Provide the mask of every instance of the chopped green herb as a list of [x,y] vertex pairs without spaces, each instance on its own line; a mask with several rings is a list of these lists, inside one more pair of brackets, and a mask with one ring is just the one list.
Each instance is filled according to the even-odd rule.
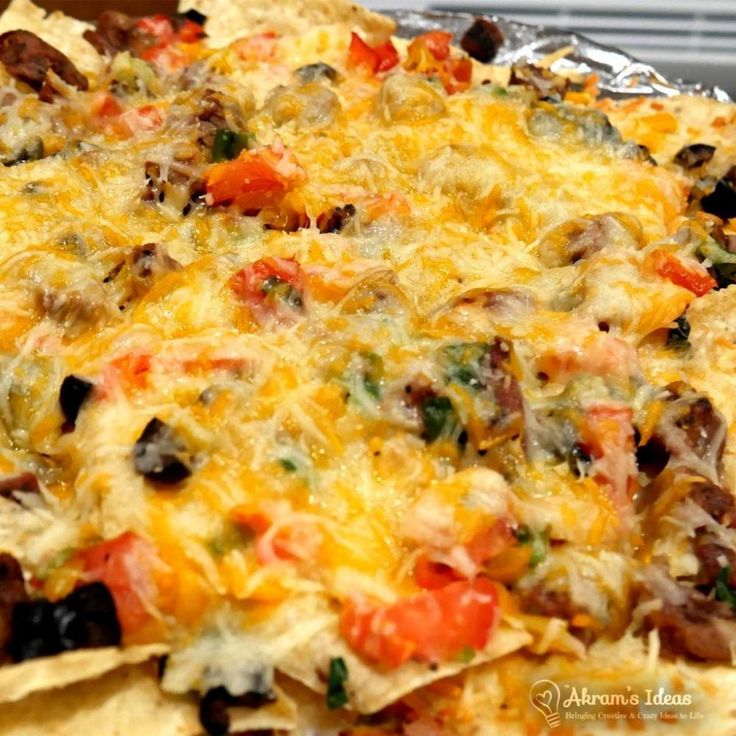
[[683,348],[688,346],[689,344],[690,325],[685,314],[683,314],[675,320],[676,327],[670,329],[667,336],[666,345],[673,348]]
[[449,382],[454,382],[475,390],[483,389],[486,384],[486,372],[489,361],[490,346],[486,343],[460,343],[444,347],[441,352],[440,361],[445,365],[445,379]]
[[731,576],[731,570],[730,566],[726,566],[719,571],[715,584],[715,596],[717,600],[728,603],[735,612],[736,610],[736,590],[729,585],[729,581]]
[[724,288],[733,283],[736,283],[736,253],[732,253],[723,248],[710,237],[706,242],[700,245],[697,250],[697,254],[700,258],[709,260],[711,264],[710,270],[716,279],[720,288]]
[[278,461],[282,468],[288,472],[295,472],[297,469],[297,464],[292,460],[288,458],[280,458]]
[[449,437],[458,425],[457,415],[449,398],[442,396],[429,396],[422,401],[420,408],[424,429],[422,436],[427,442],[433,442],[441,437]]
[[300,291],[295,288],[290,284],[277,276],[272,276],[264,280],[261,286],[261,291],[265,294],[280,301],[291,308],[297,310],[303,308],[303,301]]
[[213,161],[218,162],[235,159],[244,149],[249,148],[254,142],[254,135],[246,133],[239,133],[226,128],[221,128],[216,131],[212,152]]
[[364,367],[362,380],[365,391],[376,400],[380,399],[381,389],[380,383],[383,372],[383,361],[381,357],[375,353],[369,352],[363,352],[359,355],[363,360]]
[[530,560],[530,566],[535,567],[545,558],[547,553],[548,537],[548,531],[538,532],[531,530],[527,525],[522,525],[516,530],[515,535],[519,543],[523,545],[530,545],[532,554]]
[[214,537],[207,541],[207,548],[214,557],[221,557],[234,549],[247,545],[253,540],[253,535],[252,531],[246,528],[231,523],[225,525],[224,529],[218,536]]
[[341,708],[347,704],[348,698],[344,685],[348,678],[348,671],[347,666],[343,658],[338,657],[330,659],[330,665],[328,679],[328,686],[326,698],[327,707],[332,710]]
[[457,661],[466,664],[471,662],[475,657],[476,653],[475,649],[469,646],[465,646],[456,657]]

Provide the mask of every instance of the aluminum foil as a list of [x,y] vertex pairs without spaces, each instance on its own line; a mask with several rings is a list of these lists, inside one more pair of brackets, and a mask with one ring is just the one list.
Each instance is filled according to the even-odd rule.
[[[505,41],[492,63],[505,66],[526,62],[534,62],[564,47],[571,46],[573,51],[552,65],[552,71],[571,70],[584,74],[596,73],[600,79],[599,88],[604,95],[615,98],[639,96],[671,96],[679,94],[691,94],[707,96],[725,102],[731,102],[729,95],[720,88],[679,80],[668,80],[653,67],[632,57],[619,49],[598,43],[582,35],[562,29],[526,24],[495,16],[487,16],[498,25],[503,33]],[[431,30],[444,30],[452,32],[457,43],[476,16],[463,13],[394,11],[385,13],[396,19],[398,36],[412,37]]]

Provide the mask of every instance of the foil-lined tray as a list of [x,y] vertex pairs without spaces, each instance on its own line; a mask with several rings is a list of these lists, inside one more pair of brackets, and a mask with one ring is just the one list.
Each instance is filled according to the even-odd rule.
[[[639,96],[671,96],[679,94],[703,95],[725,102],[732,100],[723,89],[699,83],[667,79],[653,67],[616,48],[600,44],[582,35],[562,29],[521,23],[488,14],[489,19],[495,22],[504,34],[504,41],[492,63],[504,66],[537,61],[558,50],[569,46],[572,50],[563,58],[557,59],[551,67],[553,71],[570,70],[585,74],[596,73],[599,78],[599,88],[605,96],[616,98]],[[458,43],[476,16],[463,13],[394,11],[385,13],[396,19],[398,36],[412,37],[431,30],[445,30],[453,33]]]

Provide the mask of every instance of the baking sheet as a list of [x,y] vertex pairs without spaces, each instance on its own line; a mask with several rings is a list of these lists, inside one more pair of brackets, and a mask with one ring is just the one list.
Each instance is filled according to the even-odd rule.
[[[598,87],[604,95],[616,98],[639,96],[670,96],[683,93],[708,96],[724,102],[731,102],[730,97],[724,90],[698,83],[667,79],[652,66],[632,57],[619,49],[600,44],[582,35],[561,29],[525,24],[489,14],[489,19],[495,22],[503,32],[505,41],[492,63],[507,66],[524,62],[534,62],[563,47],[569,46],[573,49],[565,58],[557,60],[551,67],[553,71],[568,69],[587,74],[595,72],[600,80]],[[386,14],[396,19],[398,36],[411,37],[432,30],[445,30],[453,33],[457,43],[476,17],[472,14],[440,12],[388,11]]]

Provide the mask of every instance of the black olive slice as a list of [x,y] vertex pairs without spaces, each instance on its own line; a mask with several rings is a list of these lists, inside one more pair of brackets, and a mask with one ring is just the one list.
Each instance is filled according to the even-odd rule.
[[59,395],[59,402],[67,424],[72,430],[77,419],[82,406],[88,397],[94,385],[93,383],[89,381],[74,375],[68,375],[62,382]]
[[714,146],[702,143],[696,143],[683,147],[675,156],[673,161],[687,169],[696,168],[712,160],[716,150]]
[[143,432],[135,444],[133,451],[133,459],[136,470],[150,480],[161,484],[170,485],[176,484],[181,482],[191,475],[191,469],[181,456],[185,448],[183,443],[170,426],[157,418],[153,418],[146,426]]

